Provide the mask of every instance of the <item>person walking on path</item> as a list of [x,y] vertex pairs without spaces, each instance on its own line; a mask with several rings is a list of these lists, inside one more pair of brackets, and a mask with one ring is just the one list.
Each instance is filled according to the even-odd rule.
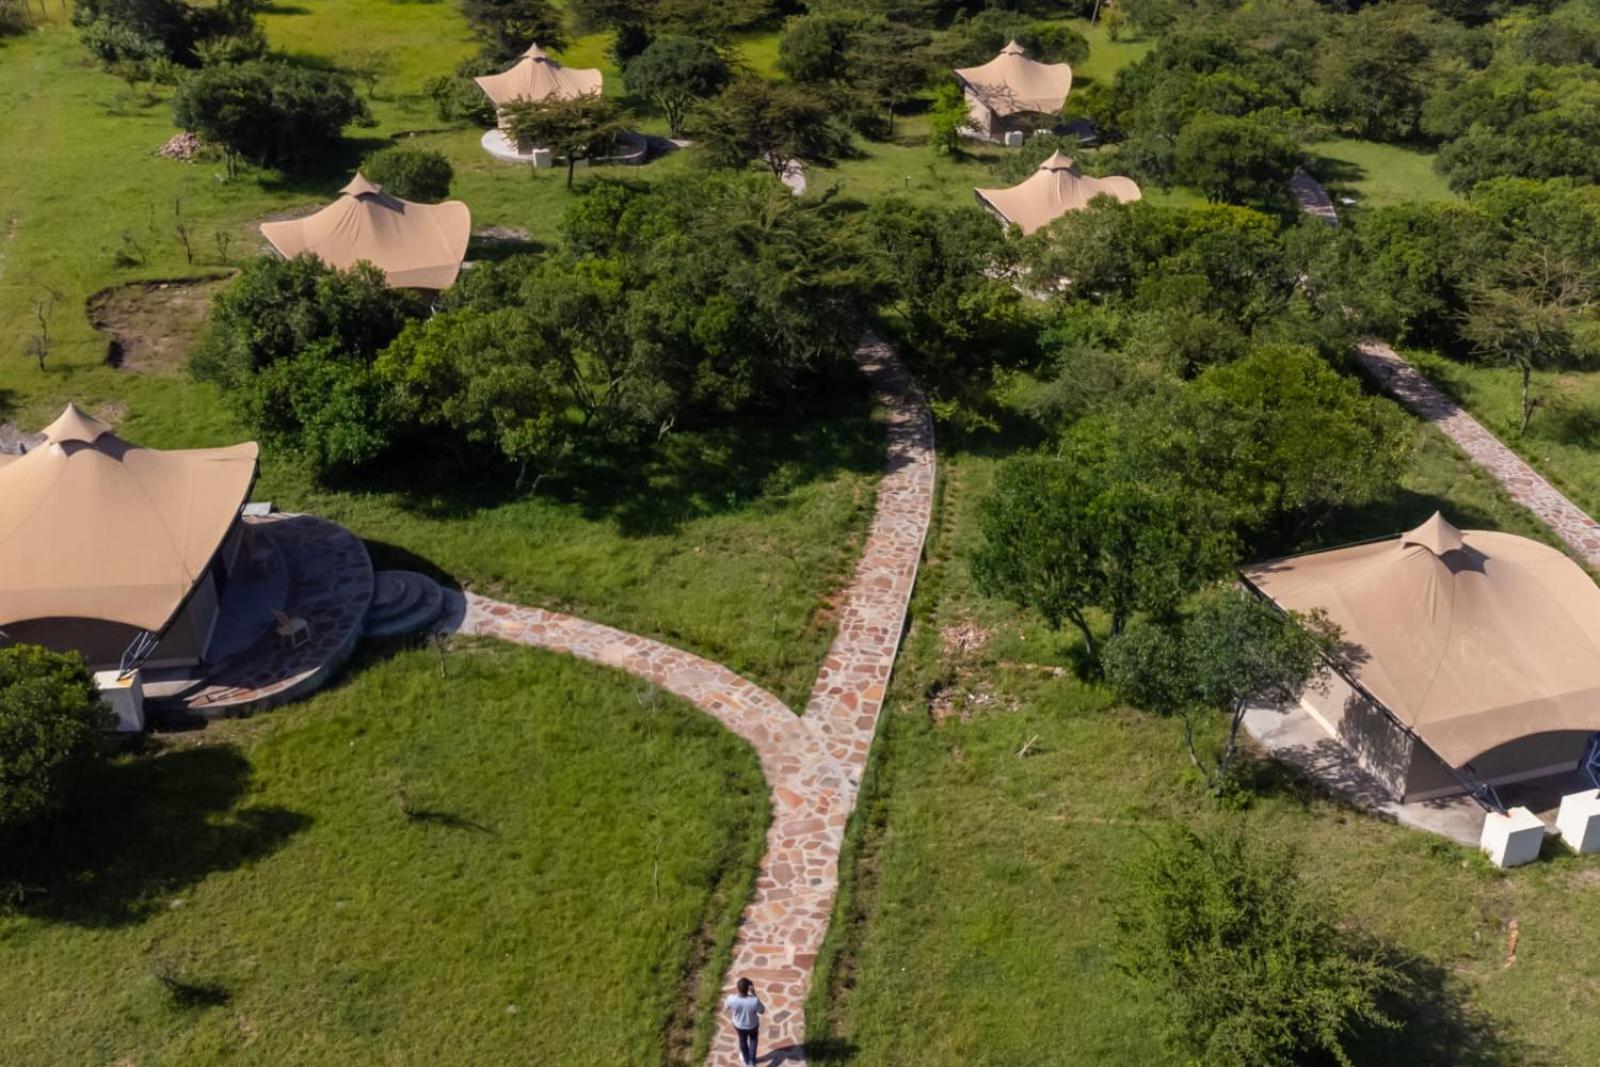
[[737,993],[725,997],[724,1009],[731,1017],[738,1039],[739,1051],[744,1067],[755,1067],[759,1034],[759,1016],[765,1012],[765,1007],[754,993],[754,986],[749,978],[740,978],[737,984]]

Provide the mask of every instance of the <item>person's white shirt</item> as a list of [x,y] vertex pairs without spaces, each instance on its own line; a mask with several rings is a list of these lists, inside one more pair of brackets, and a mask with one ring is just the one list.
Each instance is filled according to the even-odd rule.
[[756,1029],[759,1025],[759,1016],[764,1013],[765,1007],[756,995],[742,996],[735,993],[727,996],[724,1002],[724,1011],[731,1015],[734,1027],[743,1030]]

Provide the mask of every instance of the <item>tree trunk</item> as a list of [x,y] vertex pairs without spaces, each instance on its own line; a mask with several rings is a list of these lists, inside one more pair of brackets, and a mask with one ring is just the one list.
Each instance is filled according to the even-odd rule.
[[1219,789],[1225,781],[1238,747],[1238,736],[1248,705],[1241,700],[1234,708],[1227,742],[1218,761],[1212,785],[1213,789]]
[[1519,436],[1524,436],[1529,425],[1533,405],[1530,397],[1531,363],[1525,362],[1521,366],[1521,422],[1519,430]]
[[1094,634],[1085,617],[1081,613],[1071,612],[1068,617],[1083,636],[1087,653],[1091,662],[1098,667],[1099,663],[1099,651]]
[[576,154],[568,152],[567,161],[567,168],[566,187],[569,191],[572,189],[576,162]]

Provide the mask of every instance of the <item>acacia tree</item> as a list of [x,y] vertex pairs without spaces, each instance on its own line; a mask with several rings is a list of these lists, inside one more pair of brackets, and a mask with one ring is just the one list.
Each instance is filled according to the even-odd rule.
[[782,178],[791,160],[828,164],[839,156],[847,146],[848,136],[835,128],[827,103],[810,91],[795,85],[770,83],[761,79],[744,78],[734,82],[705,107],[701,142],[709,159],[716,165],[738,170],[759,159],[777,177]]
[[1271,203],[1282,199],[1300,155],[1293,141],[1260,118],[1205,115],[1194,118],[1179,132],[1173,152],[1173,174],[1180,183],[1199,189],[1209,200],[1236,203]]
[[1232,562],[1234,541],[1213,500],[1202,491],[1191,491],[1156,472],[1139,469],[1138,458],[1114,454],[1105,438],[1070,445],[1060,457],[1019,456],[1000,464],[993,494],[981,504],[983,543],[972,558],[972,570],[981,590],[1037,611],[1054,629],[1069,621],[1081,632],[1090,661],[1098,666],[1101,652],[1089,613],[1097,608],[1109,615],[1111,634],[1120,634],[1136,612],[1171,614],[1183,597],[1213,578]]
[[518,100],[504,108],[508,132],[516,144],[548,148],[566,163],[566,187],[571,188],[577,163],[611,154],[626,128],[623,112],[619,105],[596,92],[564,99],[548,98],[538,101]]
[[1594,273],[1573,260],[1527,242],[1519,242],[1500,266],[1489,270],[1467,285],[1467,306],[1461,321],[1461,336],[1484,356],[1518,369],[1521,377],[1521,419],[1518,434],[1525,434],[1537,401],[1531,394],[1532,370],[1592,356],[1600,337],[1600,324],[1595,320],[1596,286]]
[[713,97],[725,87],[729,79],[728,64],[712,45],[696,37],[669,36],[655,40],[627,64],[623,75],[630,91],[652,99],[667,118],[671,135],[676,136],[681,133],[686,112],[694,102]]
[[506,61],[526,51],[535,42],[547,49],[559,51],[567,45],[566,33],[561,11],[547,0],[461,0],[462,14],[482,43],[484,56],[495,61]]
[[1291,848],[1251,838],[1241,823],[1200,833],[1186,828],[1169,829],[1123,869],[1116,907],[1115,961],[1121,973],[1148,992],[1148,1002],[1159,1006],[1162,1038],[1187,1063],[1281,1067],[1329,1061],[1352,1067],[1353,1060],[1345,1045],[1359,1028],[1396,1029],[1400,1025],[1381,1010],[1380,997],[1404,990],[1404,977],[1374,949],[1351,939],[1327,913],[1327,900],[1301,880],[1297,854]]
[[[1283,613],[1262,598],[1238,588],[1216,591],[1180,623],[1139,621],[1107,643],[1104,658],[1106,677],[1128,701],[1151,712],[1182,717],[1187,756],[1215,792],[1227,788],[1238,748],[1238,736],[1247,709],[1259,703],[1282,703],[1297,700],[1302,690],[1322,673],[1325,658],[1337,645],[1338,629],[1322,614],[1303,616]],[[1229,716],[1226,738],[1215,758],[1202,758],[1195,736],[1204,719],[1221,711]]]

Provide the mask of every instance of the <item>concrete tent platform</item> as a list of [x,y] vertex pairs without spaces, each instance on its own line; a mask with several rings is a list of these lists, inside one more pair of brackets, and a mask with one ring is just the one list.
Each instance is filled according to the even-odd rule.
[[[621,150],[617,155],[579,163],[580,167],[591,165],[642,165],[662,152],[675,147],[671,141],[628,131],[621,136]],[[544,153],[544,149],[530,149],[523,153],[511,142],[503,130],[495,128],[486,131],[480,140],[481,146],[493,157],[504,162],[538,166],[535,153]],[[541,156],[540,159],[551,159],[545,166],[555,166],[554,156]]]
[[[1333,795],[1369,812],[1410,828],[1433,833],[1474,849],[1480,842],[1486,812],[1473,798],[1463,795],[1406,803],[1395,801],[1375,777],[1359,766],[1347,748],[1332,736],[1303,708],[1297,705],[1291,708],[1254,708],[1245,715],[1244,729],[1267,754],[1292,767]],[[1496,787],[1506,807],[1528,807],[1552,833],[1562,796],[1593,788],[1586,778],[1576,771]]]

